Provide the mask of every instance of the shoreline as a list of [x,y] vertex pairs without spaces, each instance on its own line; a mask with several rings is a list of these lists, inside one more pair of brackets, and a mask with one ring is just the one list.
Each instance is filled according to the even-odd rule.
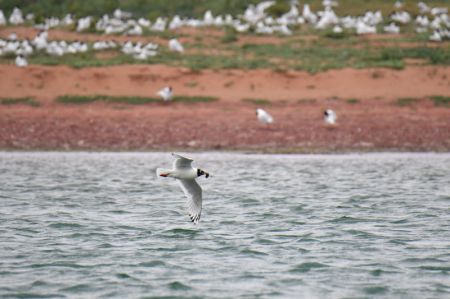
[[[390,152],[450,152],[450,109],[446,107],[437,107],[425,99],[408,107],[394,105],[390,102],[385,102],[366,100],[356,104],[349,104],[344,101],[323,101],[312,104],[276,104],[262,107],[274,115],[275,123],[269,126],[258,123],[253,111],[257,106],[244,103],[225,104],[220,102],[201,104],[151,105],[124,105],[117,106],[101,103],[70,106],[59,104],[34,108],[21,105],[14,105],[10,107],[0,107],[0,149],[4,150],[121,151],[221,151],[263,153],[307,153]],[[324,126],[322,118],[323,109],[330,106],[338,113],[338,125],[334,127]]]
[[279,155],[284,156],[294,155],[305,156],[335,156],[370,155],[385,155],[383,154],[392,155],[446,155],[450,154],[450,150],[446,151],[401,151],[389,150],[357,151],[320,152],[296,152],[292,151],[286,152],[281,151],[277,152],[250,151],[238,150],[178,150],[171,149],[165,150],[135,150],[123,151],[101,150],[44,150],[40,149],[26,150],[4,149],[0,149],[0,154],[78,154],[163,154],[180,153],[197,155],[206,154],[223,154],[252,155],[262,155],[275,156]]

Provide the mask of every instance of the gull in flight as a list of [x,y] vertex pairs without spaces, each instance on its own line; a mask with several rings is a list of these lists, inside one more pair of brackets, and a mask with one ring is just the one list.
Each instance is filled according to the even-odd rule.
[[336,123],[337,117],[336,113],[332,110],[330,109],[326,109],[324,112],[324,118],[325,124],[330,125],[335,125]]
[[164,88],[157,92],[157,96],[158,95],[165,101],[170,101],[172,98],[173,90],[171,86],[167,86],[169,87],[164,87]]
[[191,164],[193,160],[174,153],[172,155],[175,159],[173,163],[173,169],[169,169],[157,168],[157,175],[163,177],[168,177],[177,179],[184,193],[188,199],[188,210],[191,221],[196,225],[200,219],[202,208],[202,190],[195,179],[203,175],[207,178],[209,177],[209,173],[197,168],[193,168]]
[[264,110],[259,108],[255,110],[257,111],[256,112],[257,118],[261,123],[268,124],[273,123],[273,117],[268,113]]

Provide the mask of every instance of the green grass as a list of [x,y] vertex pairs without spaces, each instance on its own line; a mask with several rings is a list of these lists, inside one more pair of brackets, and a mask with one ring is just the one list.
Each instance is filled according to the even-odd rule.
[[235,29],[231,27],[227,26],[226,28],[225,26],[225,33],[221,39],[221,42],[225,44],[228,43],[232,43],[237,41],[238,39],[238,35]]
[[117,65],[139,63],[131,57],[123,54],[120,54],[114,57],[105,59],[100,59],[96,57],[94,51],[89,51],[89,52],[77,54],[69,54],[59,57],[48,55],[43,53],[39,53],[35,54],[29,58],[29,64],[52,65],[67,65],[74,68],[96,67]]
[[[429,34],[415,34],[413,24],[402,26],[402,35],[395,37],[379,35],[375,40],[357,36],[354,30],[346,30],[341,34],[334,34],[331,29],[320,31],[309,25],[298,26],[294,31],[294,36],[280,38],[276,43],[247,43],[242,45],[238,43],[239,37],[266,38],[252,33],[239,34],[231,26],[219,30],[224,34],[210,34],[211,28],[200,28],[198,32],[190,36],[184,33],[169,31],[157,33],[144,30],[145,36],[156,36],[166,39],[182,35],[192,39],[184,44],[188,52],[181,54],[169,52],[166,46],[161,47],[158,55],[145,61],[139,61],[114,49],[116,55],[106,58],[98,58],[96,52],[90,51],[86,53],[56,57],[39,52],[29,58],[30,64],[53,65],[67,65],[75,68],[94,67],[129,64],[162,64],[177,67],[185,67],[197,72],[206,69],[269,69],[279,72],[298,70],[314,73],[347,67],[359,69],[368,68],[388,68],[400,70],[406,67],[405,59],[418,59],[425,64],[450,66],[450,46],[444,43],[429,48],[427,42]],[[53,0],[31,1],[27,0],[19,3],[26,13],[36,8],[37,18],[42,17],[39,12],[57,15],[65,11],[81,15],[88,12],[97,17],[117,7],[130,11],[136,12],[138,16],[148,17],[156,12],[160,15],[202,16],[207,9],[211,9],[214,14],[223,13],[242,13],[247,4],[260,2],[257,0],[214,0],[191,1],[173,0],[169,1],[159,0],[150,1],[132,0],[123,1],[117,0],[92,0],[88,5],[81,1],[61,0],[57,6]],[[369,9],[381,9],[385,17],[394,10],[393,2],[378,0],[365,1],[361,0],[342,0],[335,10],[340,17],[346,14],[358,15]],[[0,5],[7,14],[18,3],[11,0],[0,0]],[[276,15],[286,9],[288,0],[279,0],[271,13]],[[438,0],[430,0],[426,2],[431,6],[448,6],[448,1]],[[417,13],[416,1],[406,1],[405,6],[410,12]],[[309,3],[314,11],[322,9],[321,0],[310,0]],[[0,62],[12,63],[15,56],[0,57]],[[403,47],[402,43],[410,43]]]
[[17,105],[19,104],[26,105],[34,107],[39,107],[40,105],[40,103],[32,98],[30,97],[26,97],[22,98],[1,98],[0,100],[0,104],[3,105]]
[[334,33],[331,27],[330,29],[326,30],[325,31],[321,33],[321,36],[326,38],[342,40],[348,40],[350,37],[355,35],[354,33],[352,34],[346,29],[342,30],[344,31],[340,33]]
[[[354,47],[355,37],[339,40],[328,38],[321,38],[303,43],[297,42],[294,37],[282,44],[244,44],[240,46],[236,44],[217,44],[207,45],[198,44],[186,45],[202,50],[212,48],[226,51],[228,55],[214,55],[201,53],[180,55],[163,48],[157,56],[150,58],[146,61],[139,61],[116,50],[116,55],[108,58],[98,58],[95,51],[79,54],[65,55],[61,57],[57,57],[38,52],[29,58],[30,64],[51,65],[67,65],[74,68],[95,67],[129,64],[163,64],[176,67],[186,67],[195,72],[207,69],[271,69],[276,71],[299,70],[315,73],[332,69],[338,69],[347,67],[361,69],[383,67],[395,69],[404,69],[406,58],[419,59],[430,65],[450,65],[450,49],[444,47],[431,47],[421,46],[406,48],[393,47],[389,44],[385,47],[373,47],[365,40],[356,40],[358,47]],[[1,57],[0,62],[12,63],[13,57]]]
[[198,82],[196,81],[191,81],[184,84],[187,88],[188,87],[193,88],[197,86],[198,86]]
[[[59,96],[56,101],[63,104],[87,104],[100,101],[102,102],[109,103],[121,104],[140,105],[154,103],[161,103],[164,101],[158,98],[144,97],[136,97],[132,96],[127,97],[117,96],[95,95],[84,96],[70,95],[66,95],[62,96]],[[200,96],[176,96],[171,100],[174,102],[185,103],[189,104],[198,103],[207,103],[216,101],[219,99],[216,97]]]
[[336,46],[334,40],[328,41],[318,40],[310,43],[304,46],[289,43],[281,45],[267,44],[246,44],[242,45],[240,50],[245,54],[253,56],[256,59],[262,59],[268,61],[274,58],[278,58],[291,67],[298,70],[303,70],[312,73],[333,69],[348,67],[358,68],[383,67],[395,69],[403,69],[405,66],[404,59],[408,58],[421,59],[425,60],[428,64],[437,65],[450,65],[450,53],[447,49],[434,47],[430,48],[422,46],[409,48],[389,47],[380,48],[367,46],[362,42],[363,48],[348,47],[344,42],[343,46]]
[[410,106],[417,103],[420,100],[417,98],[400,98],[398,99],[397,99],[396,103],[398,106],[402,106],[402,107],[406,106]]
[[249,98],[246,98],[242,99],[242,102],[249,103],[255,105],[269,105],[273,103],[270,100],[258,98],[259,99]]
[[112,96],[98,95],[85,96],[67,95],[59,96],[56,100],[57,102],[65,104],[85,104],[92,103],[98,101],[109,103],[116,103],[138,105],[147,104],[152,103],[161,102],[161,99],[156,98],[144,97],[122,97],[118,96],[116,97]]
[[[205,55],[184,55],[177,60],[169,61],[168,60],[168,64],[178,66],[182,66],[190,68],[193,71],[200,71],[204,69],[255,69],[268,68],[273,67],[271,63],[264,59],[248,59],[243,56],[239,55],[235,56]],[[160,57],[161,60],[167,60],[163,57]]]
[[446,107],[450,108],[450,96],[431,96],[430,98],[434,103],[435,106]]
[[[430,96],[429,98],[433,101],[434,105],[440,107],[446,107],[450,108],[450,96]],[[399,98],[401,99],[397,99],[396,104],[399,106],[409,106],[417,103],[421,100],[418,98]]]
[[350,98],[352,99],[348,99],[345,101],[349,104],[359,104],[360,102],[360,100],[355,98]]
[[310,98],[306,98],[302,99],[299,99],[298,102],[300,104],[314,104],[318,101],[316,99]]
[[450,51],[446,49],[440,48],[417,47],[413,48],[405,48],[396,47],[392,48],[386,48],[382,49],[380,54],[377,58],[383,61],[396,60],[401,60],[405,58],[423,59],[427,60],[431,64],[435,64],[450,65]]
[[190,104],[195,103],[207,103],[211,102],[218,101],[218,99],[217,97],[207,96],[174,96],[172,100],[174,102],[178,102]]

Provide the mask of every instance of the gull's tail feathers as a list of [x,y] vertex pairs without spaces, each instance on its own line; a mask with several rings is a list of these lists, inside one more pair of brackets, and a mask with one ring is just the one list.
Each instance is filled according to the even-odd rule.
[[157,168],[156,171],[157,176],[167,177],[167,175],[172,171],[169,169],[161,168]]

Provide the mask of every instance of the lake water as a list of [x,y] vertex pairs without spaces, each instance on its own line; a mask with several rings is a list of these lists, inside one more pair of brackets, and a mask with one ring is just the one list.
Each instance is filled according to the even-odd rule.
[[197,166],[211,173],[212,177],[198,180],[204,191],[204,207],[199,225],[190,224],[185,207],[185,198],[177,183],[171,179],[155,178],[155,168],[171,166],[170,153],[0,153],[0,298],[375,298],[450,298],[450,154],[276,155],[251,155],[228,153],[208,153],[192,154]]

